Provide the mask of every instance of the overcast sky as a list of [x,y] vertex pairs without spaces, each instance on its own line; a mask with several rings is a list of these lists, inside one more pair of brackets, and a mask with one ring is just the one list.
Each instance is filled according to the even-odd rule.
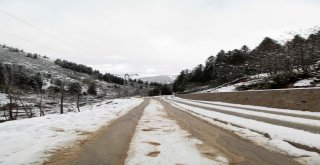
[[0,43],[24,49],[26,51],[38,53],[49,56],[53,59],[59,58],[87,65],[104,72],[117,73],[137,73],[143,76],[154,75],[177,74],[183,69],[192,68],[198,64],[204,62],[206,58],[217,53],[221,49],[229,50],[239,48],[245,44],[252,48],[258,44],[266,36],[278,39],[288,32],[294,31],[299,32],[320,25],[320,0],[315,0],[0,0],[0,10],[8,13],[56,36],[54,37],[14,19],[0,12]]

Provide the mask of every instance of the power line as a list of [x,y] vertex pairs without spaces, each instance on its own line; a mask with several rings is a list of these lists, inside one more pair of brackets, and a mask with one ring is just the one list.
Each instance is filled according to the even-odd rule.
[[76,45],[69,41],[64,39],[59,36],[48,31],[42,28],[40,28],[22,19],[7,12],[0,9],[0,13],[1,13],[16,20],[33,28],[44,33],[61,41],[66,43],[74,48],[79,50],[83,52],[85,52],[85,54],[91,54],[91,53],[84,49]]
[[31,40],[27,39],[24,38],[11,33],[10,33],[0,30],[0,32],[9,36],[19,39],[28,43],[32,43],[39,46],[50,50],[60,54],[61,53],[66,54],[66,52],[62,52],[62,51],[51,48],[41,44],[35,42]]

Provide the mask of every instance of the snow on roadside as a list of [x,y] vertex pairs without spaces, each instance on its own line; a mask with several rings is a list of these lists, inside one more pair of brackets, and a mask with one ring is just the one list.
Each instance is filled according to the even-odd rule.
[[177,99],[176,98],[172,100],[178,100],[187,103],[201,106],[211,108],[217,109],[228,112],[233,112],[245,114],[255,116],[262,117],[266,118],[279,120],[293,123],[297,123],[307,125],[315,126],[320,128],[320,122],[319,120],[309,119],[302,118],[289,116],[273,114],[261,112],[257,112],[245,110],[243,110],[236,108],[222,106],[216,105],[212,105],[195,102],[193,102],[189,100]]
[[188,137],[191,135],[185,131],[180,129],[179,125],[173,120],[168,118],[167,114],[164,109],[160,102],[155,100],[151,100],[149,105],[145,109],[143,115],[140,120],[137,127],[128,152],[128,156],[125,162],[126,165],[145,164],[228,164],[228,160],[220,155],[216,157],[212,160],[202,156],[200,152],[197,149],[197,145],[203,144],[200,140]]
[[105,125],[125,114],[134,107],[140,104],[144,100],[134,98],[132,99],[114,99],[111,104],[110,101],[105,101],[94,105],[82,107],[80,112],[71,112],[64,114],[57,114],[47,115],[43,117],[38,117],[27,119],[14,121],[10,121],[0,124],[0,164],[20,165],[21,164],[42,164],[50,155],[49,153],[61,148],[71,147],[75,142],[86,138],[88,133],[95,131]]
[[[205,103],[210,103],[217,104],[222,106],[226,105],[227,106],[231,106],[235,107],[252,109],[256,110],[260,110],[268,112],[278,112],[290,114],[304,115],[309,116],[316,116],[320,117],[320,112],[300,111],[302,110],[283,109],[277,108],[275,108],[267,107],[251,105],[236,104],[223,102],[211,101],[206,101],[196,100],[194,101]],[[188,99],[182,99],[177,97],[173,97],[176,99],[183,100],[190,100]],[[192,101],[191,99],[190,101]]]
[[[234,116],[224,114],[216,112],[190,106],[167,100],[171,104],[179,109],[187,112],[193,115],[201,118],[215,125],[225,129],[230,130],[242,137],[271,150],[290,155],[290,156],[297,157],[296,160],[307,164],[312,164],[317,165],[320,161],[320,155],[315,152],[311,152],[297,148],[293,146],[285,141],[289,141],[315,148],[320,149],[320,134],[316,134],[304,131],[281,126],[274,125],[266,123]],[[262,133],[266,133],[272,138],[270,139],[263,136]],[[231,123],[232,125],[216,121],[215,120],[223,121],[227,123]],[[234,124],[241,127],[233,126]]]

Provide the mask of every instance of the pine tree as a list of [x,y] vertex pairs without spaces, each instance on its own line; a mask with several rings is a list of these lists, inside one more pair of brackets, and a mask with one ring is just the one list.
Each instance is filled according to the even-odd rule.
[[214,65],[216,58],[213,56],[211,56],[206,60],[204,69],[203,78],[205,82],[210,82],[208,81],[212,80],[214,71]]

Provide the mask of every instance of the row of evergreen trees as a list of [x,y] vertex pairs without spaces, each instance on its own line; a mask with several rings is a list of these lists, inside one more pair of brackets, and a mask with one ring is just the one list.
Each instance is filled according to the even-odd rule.
[[245,45],[238,49],[227,51],[222,50],[215,56],[211,56],[206,60],[205,65],[200,64],[190,71],[191,70],[182,70],[173,85],[173,92],[182,92],[187,89],[199,86],[208,85],[215,87],[242,77],[263,73],[267,73],[271,75],[282,73],[288,73],[299,72],[305,74],[310,74],[312,71],[312,66],[316,61],[320,60],[320,30],[315,33],[310,35],[306,38],[304,38],[299,35],[295,35],[293,39],[282,45],[267,36],[255,49],[251,50]]
[[[78,64],[73,62],[70,62],[66,60],[57,59],[54,63],[64,68],[65,68],[78,72],[84,73],[95,76],[98,79],[104,81],[121,85],[123,85],[125,80],[122,78],[109,73],[101,74],[98,70],[94,70],[90,67],[86,66],[82,64]],[[142,80],[138,79],[129,79],[129,82],[134,83],[149,85],[155,87],[160,85],[159,83],[153,82],[143,82]]]
[[9,64],[5,64],[1,62],[0,63],[0,90],[5,90],[5,86],[8,85],[14,86],[18,86],[23,89],[30,90],[39,90],[42,88],[43,84],[40,73],[36,73],[36,74],[31,72],[23,66],[19,65]]
[[100,80],[103,80],[107,82],[110,82],[118,84],[122,84],[124,83],[124,79],[120,77],[118,77],[112,74],[108,73],[103,74],[101,73],[97,70],[93,70],[92,67],[89,67],[82,64],[77,64],[73,62],[70,62],[66,60],[57,59],[54,63],[57,65],[61,66],[61,67],[69,69],[77,72],[89,74],[89,75],[93,75]]

